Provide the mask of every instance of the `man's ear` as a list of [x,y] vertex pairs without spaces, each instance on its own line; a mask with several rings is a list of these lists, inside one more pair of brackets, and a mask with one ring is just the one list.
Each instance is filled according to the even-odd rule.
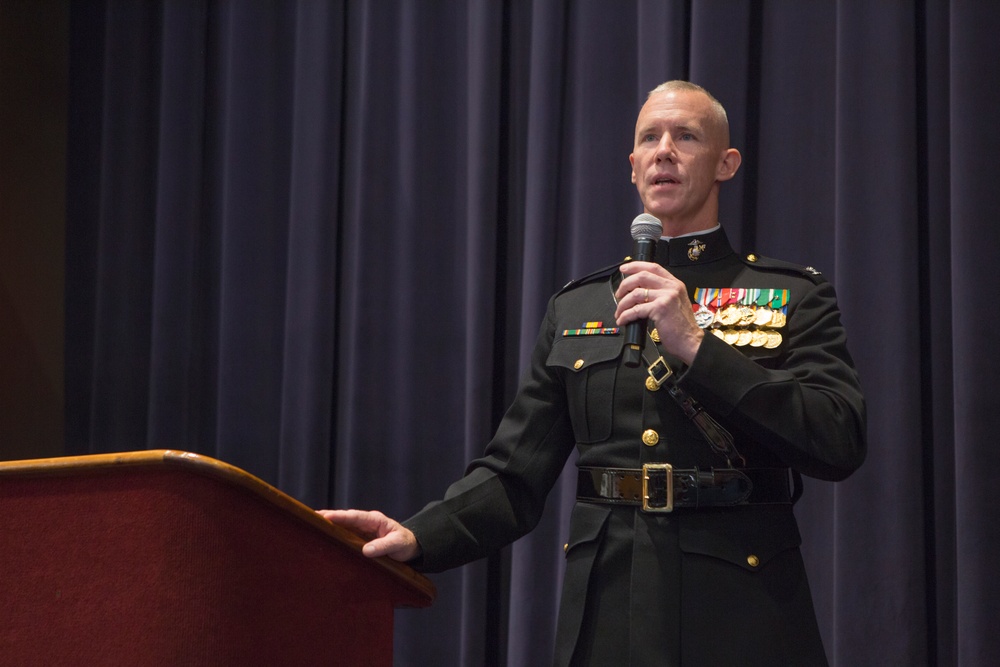
[[717,180],[721,182],[729,180],[737,173],[742,161],[741,155],[737,149],[733,148],[728,148],[723,153],[717,167]]
[[636,182],[636,176],[634,164],[634,153],[629,155],[629,162],[632,167],[631,176],[631,181],[634,185]]

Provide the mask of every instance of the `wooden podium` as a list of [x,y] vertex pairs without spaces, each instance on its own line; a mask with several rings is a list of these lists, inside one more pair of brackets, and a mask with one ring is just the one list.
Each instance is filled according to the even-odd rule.
[[361,555],[362,538],[329,522],[284,493],[241,470],[211,458],[178,451],[163,450],[0,463],[0,664],[26,665],[392,665],[394,608],[427,607],[436,595],[432,582],[404,565],[388,559],[371,560]]

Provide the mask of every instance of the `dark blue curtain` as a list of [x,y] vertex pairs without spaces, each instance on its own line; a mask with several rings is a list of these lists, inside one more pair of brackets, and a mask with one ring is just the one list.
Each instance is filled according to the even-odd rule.
[[[1000,150],[994,119],[1000,105],[1000,66],[993,37],[1000,28],[1000,5],[950,0],[800,2],[796,0],[535,0],[135,2],[72,3],[67,255],[67,438],[72,454],[174,447],[214,456],[263,478],[312,507],[372,507],[403,519],[440,494],[485,444],[515,391],[549,294],[572,278],[620,259],[631,247],[626,228],[641,206],[628,177],[634,118],[647,90],[663,80],[688,77],[712,90],[729,110],[734,143],[745,155],[740,175],[724,187],[721,220],[737,247],[818,267],[835,283],[869,403],[870,458],[856,475],[837,485],[809,480],[797,509],[819,618],[832,664],[987,664],[1000,650],[996,631],[1000,590],[991,569],[1000,538],[993,501],[1000,415],[992,386],[1000,358],[991,339],[1000,322],[989,288],[1000,239],[992,161]],[[396,653],[399,665],[547,664],[551,650],[567,515],[574,491],[571,479],[554,488],[539,529],[496,557],[435,577],[440,597],[429,610],[397,612]]]

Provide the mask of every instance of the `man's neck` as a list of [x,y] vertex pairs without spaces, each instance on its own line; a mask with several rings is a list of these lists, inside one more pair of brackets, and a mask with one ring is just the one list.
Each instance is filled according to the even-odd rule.
[[686,237],[708,234],[717,231],[721,226],[718,222],[716,224],[705,229],[698,229],[700,230],[686,232],[674,235],[662,234],[661,239],[669,240]]
[[671,218],[661,219],[663,226],[662,237],[672,238],[708,232],[719,226],[718,211],[718,206],[707,202],[706,205],[692,215],[681,218]]

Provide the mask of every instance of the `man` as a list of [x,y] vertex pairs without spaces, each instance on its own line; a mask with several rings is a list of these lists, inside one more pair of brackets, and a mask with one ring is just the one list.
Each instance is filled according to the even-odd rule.
[[[831,286],[810,268],[734,253],[717,221],[719,185],[735,176],[742,157],[730,146],[725,110],[706,90],[687,82],[672,80],[651,91],[637,119],[631,174],[646,212],[662,222],[663,236],[655,249],[655,262],[631,261],[571,283],[550,300],[528,371],[518,394],[483,456],[437,501],[402,525],[376,512],[321,511],[326,518],[371,536],[364,553],[409,561],[423,571],[440,571],[480,558],[527,533],[537,524],[546,496],[574,445],[579,451],[578,500],[571,515],[554,664],[609,665],[826,665],[799,548],[800,538],[792,510],[801,474],[829,480],[844,479],[862,463],[866,451],[864,402]],[[624,331],[629,322],[649,322],[640,365],[635,369],[623,363]]]

